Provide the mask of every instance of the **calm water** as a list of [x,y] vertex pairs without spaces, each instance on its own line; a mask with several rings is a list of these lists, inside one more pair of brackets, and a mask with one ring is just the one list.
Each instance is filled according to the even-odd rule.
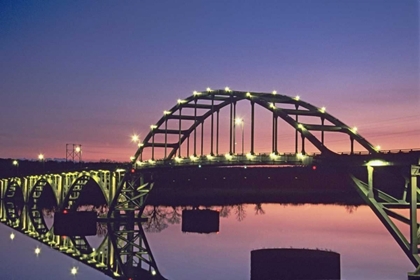
[[[145,212],[153,215],[154,219],[143,227],[160,271],[167,279],[250,279],[250,250],[264,248],[292,248],[328,249],[341,254],[341,271],[342,279],[407,279],[407,272],[415,270],[413,266],[394,240],[367,205],[358,207],[335,205],[308,204],[298,205],[272,204],[245,204],[233,206],[215,206],[211,208],[220,212],[220,229],[218,233],[204,234],[181,232],[182,207],[147,207]],[[0,223],[0,263],[1,279],[109,279],[108,277],[4,225]],[[90,237],[89,240],[94,247],[100,245],[101,237]],[[78,273],[75,277],[69,273],[72,266],[78,267]],[[42,250],[38,257],[34,251],[37,246]],[[16,234],[14,240],[9,239],[12,231]]]

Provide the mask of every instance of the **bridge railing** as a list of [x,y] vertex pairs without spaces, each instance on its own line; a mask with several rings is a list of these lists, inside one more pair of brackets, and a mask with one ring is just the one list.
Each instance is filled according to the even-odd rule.
[[173,166],[191,166],[212,165],[216,166],[218,165],[222,166],[229,165],[256,165],[260,164],[269,165],[310,165],[313,161],[313,157],[311,156],[299,154],[276,154],[272,153],[270,154],[239,154],[211,155],[201,156],[179,157],[169,160],[157,160],[137,161],[134,167],[138,169],[149,168]]

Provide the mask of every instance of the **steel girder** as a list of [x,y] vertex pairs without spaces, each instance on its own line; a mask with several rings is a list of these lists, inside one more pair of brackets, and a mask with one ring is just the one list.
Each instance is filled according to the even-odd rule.
[[[322,108],[320,108],[303,101],[296,97],[295,98],[279,94],[236,91],[226,89],[224,90],[210,90],[203,92],[196,93],[182,100],[178,100],[178,104],[172,107],[169,111],[165,111],[163,116],[156,124],[151,126],[151,130],[140,145],[133,157],[132,163],[135,163],[139,158],[142,159],[142,153],[145,148],[152,148],[152,160],[154,160],[154,148],[165,148],[165,160],[166,159],[172,159],[177,153],[180,154],[181,145],[185,140],[189,140],[190,135],[194,132],[194,157],[196,152],[195,141],[197,130],[200,126],[202,127],[206,119],[211,118],[211,154],[214,154],[213,143],[214,115],[217,114],[217,131],[218,129],[218,114],[221,109],[230,105],[231,114],[230,121],[230,138],[231,146],[230,153],[232,153],[232,127],[236,126],[234,122],[236,103],[242,100],[248,100],[252,106],[251,152],[253,155],[254,113],[254,104],[257,104],[273,113],[273,152],[277,153],[277,118],[280,118],[291,126],[296,130],[296,154],[297,152],[297,134],[300,133],[302,140],[302,147],[304,139],[308,140],[323,154],[336,154],[324,145],[324,131],[349,134],[351,150],[353,153],[353,142],[356,141],[370,153],[375,154],[378,152],[373,145],[351,128],[333,116],[329,114]],[[299,116],[310,116],[318,118],[322,124],[307,124],[299,122]],[[179,120],[179,129],[167,129],[167,120]],[[174,143],[168,143],[166,139],[169,134],[178,135],[178,141]],[[194,115],[190,115],[182,114],[182,108],[194,108]],[[165,142],[155,142],[155,135],[165,134]],[[182,129],[182,121],[194,121],[187,129]],[[311,131],[322,131],[321,140],[312,134]],[[206,110],[203,114],[197,115],[197,109]],[[283,106],[285,105],[294,105],[295,110]],[[324,125],[324,121],[328,121],[331,125]],[[304,146],[302,149],[304,154]],[[169,153],[166,152],[169,148]]]
[[[393,237],[416,268],[415,272],[408,274],[412,276],[420,277],[420,257],[419,253],[420,235],[420,226],[417,214],[418,207],[420,206],[420,189],[418,184],[420,176],[420,165],[410,165],[410,178],[406,178],[405,189],[401,197],[396,197],[378,189],[378,187],[374,182],[374,169],[381,168],[367,165],[367,170],[368,174],[367,183],[351,175],[355,188]],[[409,227],[409,238],[404,235],[401,224]],[[409,209],[409,214],[405,215],[396,211],[398,209]],[[398,224],[393,221],[401,222]]]

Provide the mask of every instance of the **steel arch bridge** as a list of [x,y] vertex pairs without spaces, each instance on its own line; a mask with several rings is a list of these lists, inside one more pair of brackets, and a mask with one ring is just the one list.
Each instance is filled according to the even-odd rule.
[[[417,208],[420,202],[418,179],[420,175],[420,153],[416,152],[395,155],[385,154],[377,149],[353,129],[326,112],[325,108],[315,106],[303,101],[298,97],[290,97],[274,93],[261,93],[226,90],[207,90],[203,92],[196,92],[190,97],[180,100],[154,125],[139,146],[126,169],[110,170],[90,170],[0,179],[1,198],[4,206],[0,216],[2,222],[62,251],[103,272],[112,277],[123,279],[145,279],[135,277],[132,271],[141,271],[149,275],[161,276],[152,255],[140,223],[147,196],[154,186],[155,177],[164,174],[166,170],[179,167],[204,165],[210,167],[241,165],[281,165],[304,166],[316,164],[367,166],[367,181],[352,176],[355,188],[392,235],[417,269],[415,275],[420,275],[419,235],[420,229],[417,217]],[[83,236],[72,236],[68,238],[53,235],[52,230],[47,228],[37,204],[39,197],[45,188],[51,188],[56,197],[58,210],[77,211],[80,204],[80,195],[90,182],[99,187],[109,210],[103,221],[108,222],[108,228],[113,232],[101,246],[99,251],[94,251]],[[383,191],[374,180],[374,171],[401,161],[407,169],[402,195],[397,195]],[[255,149],[256,128],[255,111],[256,104],[272,115],[271,145],[271,152],[267,154],[259,154]],[[237,123],[235,124],[237,104],[241,101],[250,105],[250,146],[249,153],[238,153],[235,148]],[[286,154],[279,150],[278,127],[279,119],[294,129],[294,153]],[[325,143],[324,132],[339,134],[348,136],[350,154],[340,155],[332,151]],[[221,150],[221,144],[225,143],[220,136],[220,113],[223,109],[229,113],[228,151],[224,154]],[[205,123],[210,124],[206,143],[211,153],[204,155],[204,133]],[[305,145],[308,141],[318,150],[319,154],[311,156],[306,153]],[[410,237],[405,238],[396,220],[409,227]],[[409,217],[404,217],[393,209],[410,209]],[[354,148],[355,143],[365,149],[364,154],[355,153]],[[21,210],[16,200],[20,196],[25,206]],[[163,158],[157,158],[156,148],[163,150]],[[144,151],[150,152],[151,158],[144,161]]]
[[[370,154],[378,154],[378,150],[357,132],[357,127],[353,129],[325,111],[325,107],[317,107],[300,99],[299,96],[291,97],[274,92],[270,93],[263,93],[236,91],[226,88],[222,90],[214,90],[208,89],[203,92],[195,92],[190,96],[184,99],[179,99],[176,105],[164,113],[157,123],[151,126],[151,130],[139,145],[138,149],[132,158],[133,163],[143,160],[143,152],[147,149],[151,149],[151,161],[155,160],[155,150],[159,148],[164,149],[164,160],[182,157],[183,153],[188,157],[204,156],[204,125],[206,121],[210,123],[210,156],[219,155],[219,147],[220,141],[219,136],[220,126],[219,113],[223,110],[229,110],[229,150],[228,154],[232,155],[236,153],[235,149],[236,125],[236,106],[238,102],[247,101],[250,105],[251,132],[250,137],[250,155],[255,155],[255,104],[272,113],[271,153],[279,155],[278,138],[278,123],[279,119],[295,129],[295,154],[299,154],[299,134],[301,139],[301,154],[305,155],[305,139],[313,144],[321,154],[327,155],[336,154],[325,145],[324,133],[328,132],[345,134],[349,136],[350,155],[354,153],[354,141],[359,144]],[[312,122],[308,123],[299,121],[303,117],[310,117]],[[320,138],[313,134],[317,131],[321,132]],[[172,138],[176,137],[175,141],[169,142],[168,138]],[[197,133],[201,134],[200,141],[197,140]],[[181,152],[184,145],[186,149],[186,153]],[[163,134],[163,140],[156,139]],[[200,151],[197,153],[197,145],[200,145]],[[190,141],[193,147],[190,154]],[[187,109],[194,112],[185,113]]]

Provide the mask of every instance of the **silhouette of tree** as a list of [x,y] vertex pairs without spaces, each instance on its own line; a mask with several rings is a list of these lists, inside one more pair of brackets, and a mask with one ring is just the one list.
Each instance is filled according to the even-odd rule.
[[265,212],[262,208],[262,207],[261,203],[257,203],[259,204],[256,204],[254,208],[255,210],[255,214],[258,215],[260,214],[263,215],[265,214]]
[[167,214],[167,219],[168,223],[173,224],[179,224],[181,220],[182,214],[182,208],[180,207],[172,207],[172,211],[168,211]]
[[220,217],[224,217],[225,218],[229,216],[232,208],[232,206],[222,206],[219,212]]
[[346,205],[345,208],[348,213],[351,214],[357,210],[358,206],[352,205]]
[[239,221],[243,221],[245,219],[246,215],[246,209],[245,211],[246,205],[242,204],[237,205],[233,206],[235,212],[236,218]]
[[149,218],[143,229],[147,232],[159,232],[163,230],[169,226],[166,222],[166,216],[167,214],[163,208],[164,207],[156,206],[145,207],[144,214]]

